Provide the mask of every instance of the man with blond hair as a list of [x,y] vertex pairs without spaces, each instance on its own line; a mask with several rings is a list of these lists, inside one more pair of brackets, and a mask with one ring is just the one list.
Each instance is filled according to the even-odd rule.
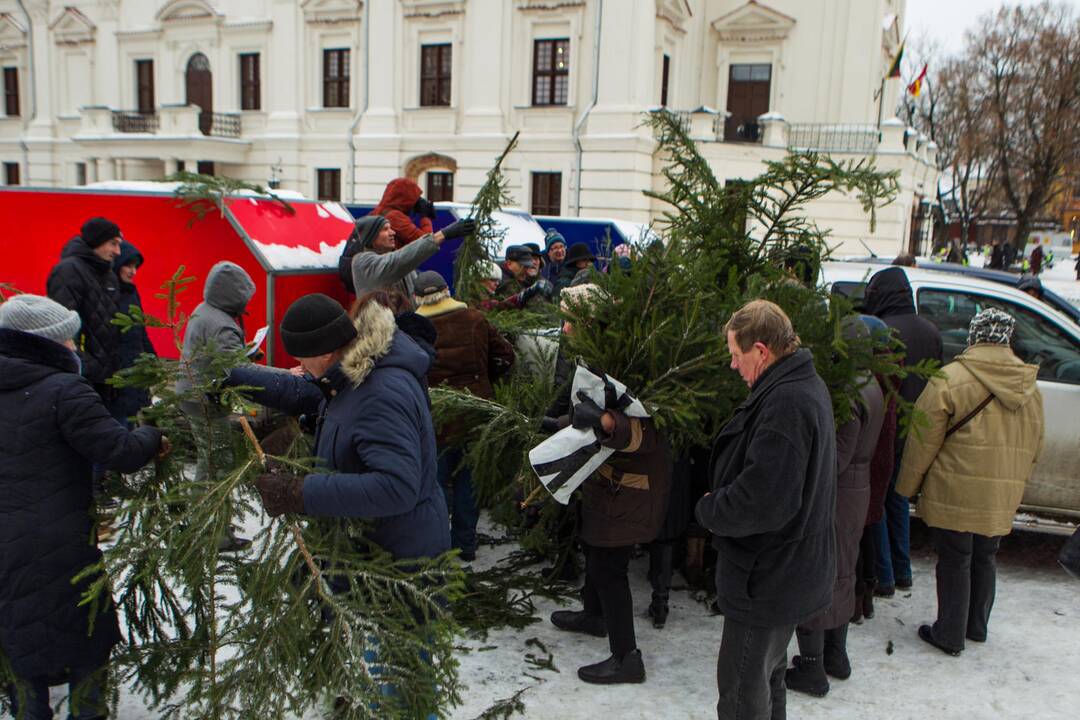
[[712,489],[696,505],[697,522],[711,531],[717,552],[717,602],[725,617],[717,667],[718,718],[785,718],[786,649],[796,627],[829,607],[836,568],[833,522],[836,487],[836,445],[833,412],[828,389],[815,370],[811,353],[799,347],[799,340],[786,313],[773,302],[755,299],[734,313],[724,328],[732,364],[751,391],[713,443],[710,473]]

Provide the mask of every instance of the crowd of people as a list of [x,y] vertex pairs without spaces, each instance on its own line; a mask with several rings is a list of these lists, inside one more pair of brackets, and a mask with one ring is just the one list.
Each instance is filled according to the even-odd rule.
[[[550,621],[560,630],[608,638],[609,657],[578,669],[580,680],[603,685],[645,681],[646,660],[637,645],[628,572],[636,547],[649,549],[653,625],[665,626],[673,565],[682,564],[688,577],[701,571],[704,536],[715,551],[716,608],[724,617],[716,671],[719,718],[783,718],[787,688],[819,697],[855,671],[847,650],[849,626],[874,616],[873,600],[912,586],[908,509],[912,498],[935,536],[939,616],[918,629],[918,637],[946,654],[959,655],[968,642],[986,642],[995,586],[994,559],[1041,449],[1043,414],[1035,367],[1019,361],[1009,348],[1014,320],[1001,310],[983,310],[971,320],[967,349],[930,381],[911,374],[898,383],[865,373],[848,421],[838,428],[828,389],[782,308],[756,299],[733,313],[724,330],[731,363],[750,391],[709,447],[679,458],[652,419],[628,416],[624,399],[608,386],[603,406],[563,382],[542,426],[552,432],[568,426],[592,431],[611,455],[585,482],[573,510],[585,567],[582,609],[554,612]],[[481,273],[489,297],[472,307],[454,297],[445,277],[418,269],[445,241],[475,232],[468,218],[433,232],[433,209],[412,180],[394,180],[374,213],[357,221],[340,264],[342,281],[358,297],[349,309],[324,294],[305,295],[290,306],[276,331],[299,368],[278,370],[247,361],[231,369],[223,382],[253,388],[251,400],[288,415],[314,418],[316,470],[304,475],[271,460],[255,483],[267,514],[370,519],[372,540],[397,559],[435,557],[455,547],[466,563],[476,558],[479,512],[470,473],[453,441],[462,428],[433,426],[428,388],[448,385],[487,399],[515,364],[515,348],[489,321],[487,313],[595,298],[596,258],[590,248],[549,231],[543,246],[514,245]],[[87,636],[88,609],[77,602],[89,579],[72,584],[74,575],[102,558],[92,530],[106,524],[108,472],[133,473],[171,447],[158,430],[133,422],[147,394],[119,391],[105,381],[152,347],[143,329],[121,335],[111,319],[140,301],[133,281],[143,258],[111,221],[94,217],[70,241],[48,279],[48,296],[18,295],[0,305],[0,625],[0,645],[18,681],[7,692],[26,719],[51,718],[47,687],[63,682],[90,687],[71,716],[78,720],[105,717],[102,670],[120,637],[115,610],[107,611]],[[205,354],[245,349],[243,315],[256,284],[239,265],[221,261],[210,272],[184,335],[178,392],[197,387],[215,372]],[[847,337],[893,334],[903,342],[905,364],[943,359],[938,329],[917,315],[904,269],[890,266],[869,279],[862,313],[843,324]],[[184,407],[198,439],[229,432],[224,410],[209,417],[203,407]],[[224,450],[206,439],[196,441],[196,477],[230,464]],[[897,421],[896,397],[916,405],[927,425],[904,437]],[[242,551],[250,542],[230,531],[221,550]],[[800,651],[788,665],[787,647],[794,636]],[[572,335],[575,321],[568,315],[561,331]]]

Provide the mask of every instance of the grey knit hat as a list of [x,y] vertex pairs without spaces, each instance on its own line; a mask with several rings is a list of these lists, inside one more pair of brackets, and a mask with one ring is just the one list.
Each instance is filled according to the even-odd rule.
[[1015,323],[1014,318],[1005,312],[996,308],[987,308],[975,315],[970,322],[968,341],[968,346],[984,343],[1008,345],[1011,340]]
[[16,295],[0,305],[0,328],[11,329],[39,336],[60,343],[72,339],[82,326],[78,313],[67,308],[47,297],[29,294]]

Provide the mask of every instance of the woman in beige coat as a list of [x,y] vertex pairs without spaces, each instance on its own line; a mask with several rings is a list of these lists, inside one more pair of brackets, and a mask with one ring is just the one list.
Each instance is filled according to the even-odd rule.
[[915,404],[930,425],[908,435],[896,492],[917,499],[919,515],[934,531],[938,560],[936,569],[938,604],[937,622],[919,627],[919,637],[949,655],[959,655],[966,640],[986,642],[988,618],[994,601],[996,576],[995,557],[1002,536],[1008,534],[1043,442],[1043,402],[1036,384],[1037,366],[1024,363],[1014,355],[1009,345],[1015,323],[1011,315],[991,307],[975,315],[969,327],[968,349],[943,368],[943,376],[932,379]]

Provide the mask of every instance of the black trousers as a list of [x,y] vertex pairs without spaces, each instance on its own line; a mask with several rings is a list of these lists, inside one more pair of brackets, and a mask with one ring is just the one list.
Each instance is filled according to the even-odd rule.
[[933,626],[933,635],[937,641],[953,649],[963,649],[966,637],[980,642],[986,639],[988,621],[994,601],[996,586],[996,556],[1001,538],[934,528],[934,535],[938,558],[936,569],[938,616]]
[[586,578],[583,590],[584,609],[587,614],[603,616],[608,635],[610,649],[613,655],[622,656],[637,648],[634,627],[632,599],[628,577],[628,565],[633,550],[632,546],[608,548],[588,546],[586,550]]
[[786,690],[784,682],[787,659],[786,650],[796,626],[762,627],[746,625],[725,617],[717,665],[717,682],[719,694],[717,716],[719,720],[783,720],[786,716]]

